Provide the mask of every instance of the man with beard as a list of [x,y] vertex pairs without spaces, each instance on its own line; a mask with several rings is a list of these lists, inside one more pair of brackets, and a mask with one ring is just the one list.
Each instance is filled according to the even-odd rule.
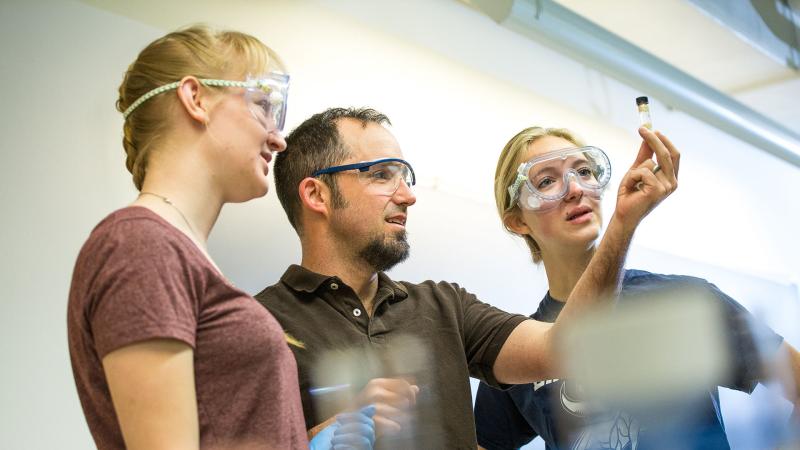
[[[641,133],[645,141],[632,168],[623,178],[614,215],[600,244],[559,319],[553,324],[534,321],[524,316],[506,313],[478,300],[474,295],[454,283],[428,281],[418,284],[391,280],[384,272],[406,258],[410,252],[404,231],[409,207],[415,203],[413,169],[404,159],[399,145],[384,124],[391,124],[386,116],[374,110],[333,108],[310,117],[286,138],[288,148],[277,156],[274,170],[277,195],[301,241],[302,263],[288,268],[278,283],[255,296],[283,325],[285,332],[300,342],[292,348],[296,357],[306,425],[312,435],[332,422],[332,410],[321,411],[324,397],[346,389],[356,392],[354,406],[374,404],[379,448],[477,448],[469,380],[470,375],[495,386],[555,378],[558,373],[554,338],[571,319],[591,307],[610,303],[618,290],[624,259],[634,231],[641,219],[675,189],[678,152],[647,130]],[[357,348],[358,376],[341,384],[313,385],[312,374],[326,352]],[[654,153],[669,183],[658,181],[652,174]],[[413,338],[406,347],[396,343],[403,337]],[[632,187],[641,182],[648,188],[637,190]]]

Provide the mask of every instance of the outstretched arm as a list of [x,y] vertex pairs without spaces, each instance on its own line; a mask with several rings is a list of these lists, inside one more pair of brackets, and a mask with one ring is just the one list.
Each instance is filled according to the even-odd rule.
[[554,324],[528,320],[517,326],[503,345],[494,366],[494,373],[498,381],[510,384],[525,383],[555,377],[559,374],[556,346],[556,339],[563,328],[591,309],[612,305],[618,293],[625,260],[629,246],[636,228],[643,218],[676,189],[680,158],[680,153],[664,135],[640,127],[639,132],[643,139],[636,159],[620,183],[615,212],[603,237],[591,261],[571,293],[563,310]]

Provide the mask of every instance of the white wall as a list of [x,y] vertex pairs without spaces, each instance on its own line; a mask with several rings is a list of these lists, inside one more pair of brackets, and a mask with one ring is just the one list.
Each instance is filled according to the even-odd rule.
[[[120,143],[122,119],[114,110],[115,92],[125,69],[142,47],[171,28],[200,21],[250,32],[274,47],[288,62],[293,76],[287,127],[291,129],[310,114],[334,105],[371,105],[389,114],[407,158],[414,164],[421,186],[409,217],[412,257],[392,274],[409,280],[444,279],[460,282],[487,300],[513,311],[530,312],[544,293],[543,273],[530,264],[523,245],[503,233],[493,211],[491,185],[496,155],[509,136],[526,125],[568,126],[611,153],[618,177],[637,151],[636,117],[632,102],[636,92],[500,28],[454,1],[365,2],[287,1],[258,2],[118,1],[91,2],[17,0],[0,3],[0,100],[0,171],[2,215],[0,289],[0,433],[6,448],[86,448],[92,445],[74,389],[66,344],[65,307],[74,257],[93,226],[107,214],[135,197]],[[683,150],[681,188],[639,228],[634,254],[651,252],[642,262],[658,261],[668,253],[730,273],[746,273],[771,286],[786,286],[790,293],[800,271],[800,242],[793,233],[800,215],[798,179],[800,171],[674,111],[666,111],[655,102],[655,121]],[[272,192],[265,199],[226,207],[210,242],[211,251],[228,277],[252,293],[275,281],[289,264],[299,261],[299,245]],[[797,320],[796,295],[784,305]],[[612,195],[605,202],[607,217],[614,207]]]

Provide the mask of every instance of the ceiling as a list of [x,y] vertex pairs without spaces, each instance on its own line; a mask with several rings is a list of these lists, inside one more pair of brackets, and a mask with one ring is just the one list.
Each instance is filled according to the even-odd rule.
[[[566,8],[662,60],[666,63],[727,95],[800,135],[800,72],[789,67],[774,57],[763,52],[741,37],[742,29],[736,31],[696,5],[726,9],[760,3],[770,4],[770,0],[740,0],[736,2],[725,0],[553,0]],[[477,0],[371,0],[306,0],[298,3],[285,0],[265,0],[256,4],[246,0],[231,1],[226,4],[210,0],[192,2],[192,13],[202,17],[227,17],[232,26],[246,20],[238,11],[264,9],[269,5],[296,4],[321,6],[317,12],[336,11],[439,52],[468,65],[474,65],[492,75],[524,86],[536,77],[539,85],[548,85],[538,69],[526,71],[524,65],[500,52],[484,51],[481,55],[482,61],[475,61],[474,50],[491,45],[495,49],[521,48],[518,41],[492,29],[476,19],[458,10],[458,3],[472,3]],[[107,0],[81,0],[168,29],[187,22],[186,10],[177,2],[157,8],[159,14],[153,14],[155,0],[131,2]],[[798,11],[800,0],[771,0],[784,3]],[[558,98],[563,102],[580,111],[580,106]],[[614,117],[613,111],[603,111],[605,117]],[[575,95],[592,95],[576,90]],[[498,0],[487,0],[482,3],[503,2]],[[559,55],[547,55],[551,60]]]
[[[742,30],[733,30],[689,0],[664,0],[652,1],[630,0],[556,0],[556,2],[611,32],[658,57],[666,62],[769,117],[795,132],[800,134],[800,72],[759,49],[746,40]],[[796,0],[787,4],[795,9],[795,17],[799,14]],[[721,3],[699,0],[695,3]]]

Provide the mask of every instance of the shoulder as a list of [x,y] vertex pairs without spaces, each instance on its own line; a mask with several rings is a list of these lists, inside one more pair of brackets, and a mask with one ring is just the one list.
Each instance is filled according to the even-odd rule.
[[176,229],[155,213],[143,207],[126,207],[110,214],[101,221],[92,231],[83,248],[88,249],[102,247],[125,247],[131,251],[139,251],[158,246],[165,242],[179,242],[188,240]]
[[665,291],[686,289],[690,291],[703,294],[703,297],[723,306],[730,312],[746,313],[746,309],[734,299],[722,291],[714,284],[702,278],[684,275],[651,273],[646,271],[628,269],[624,275],[621,297],[632,297]]
[[414,283],[406,281],[395,281],[395,283],[401,285],[410,295],[417,294],[431,295],[437,298],[445,299],[452,298],[459,298],[465,296],[475,296],[457,283],[442,281],[426,280],[419,283]]
[[479,299],[476,295],[457,283],[444,281],[427,280],[419,283],[413,283],[405,281],[400,281],[396,282],[407,294],[410,299],[421,306],[434,308],[438,310],[443,310],[458,311],[462,314],[471,309],[476,308],[489,307],[489,305]]
[[663,274],[634,269],[627,269],[624,275],[622,287],[623,291],[629,290],[646,289],[671,288],[680,287],[701,287],[711,287],[713,285],[704,279],[692,276],[672,274]]
[[282,300],[289,298],[296,298],[298,294],[286,286],[280,279],[277,283],[266,287],[253,296],[257,301],[263,305],[271,309],[277,307],[283,303]]
[[155,272],[162,273],[166,270],[186,271],[187,266],[199,267],[204,264],[204,257],[189,239],[159,216],[146,208],[138,207],[128,207],[113,212],[101,221],[93,230],[81,250],[77,259],[73,278],[85,278],[87,282],[107,279],[111,281],[123,275],[134,278],[149,276]]

